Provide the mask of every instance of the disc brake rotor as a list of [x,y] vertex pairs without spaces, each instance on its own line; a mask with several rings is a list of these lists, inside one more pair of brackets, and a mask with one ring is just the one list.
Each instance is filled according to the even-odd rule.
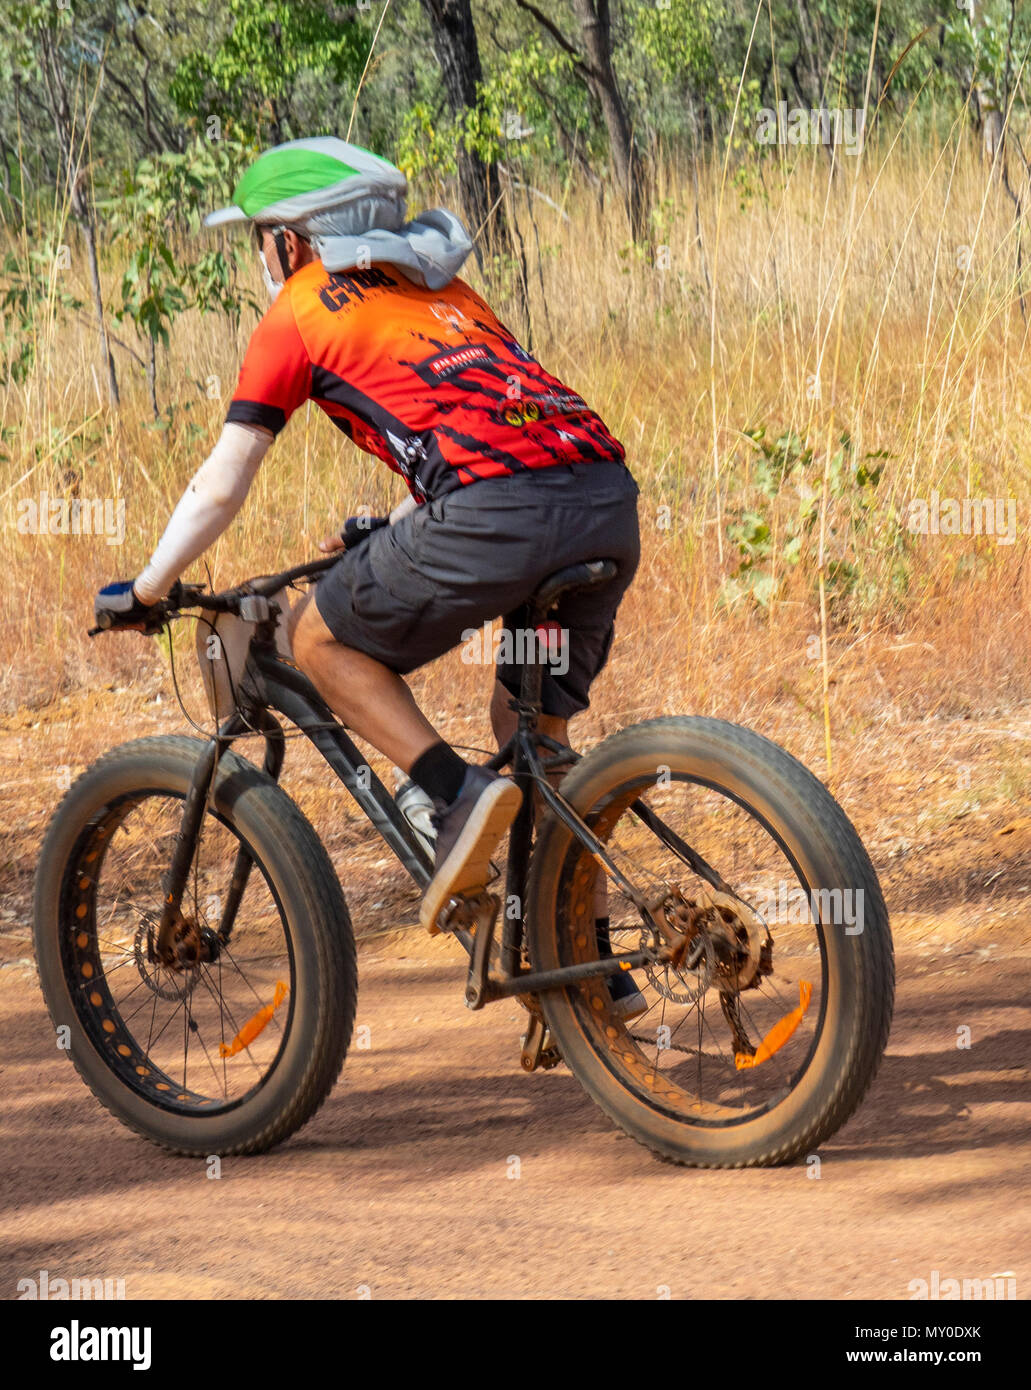
[[133,952],[138,973],[145,986],[153,993],[167,1001],[185,1001],[190,997],[199,978],[200,964],[177,970],[171,969],[154,960],[154,941],[156,934],[156,923],[144,917],[140,922],[135,934]]

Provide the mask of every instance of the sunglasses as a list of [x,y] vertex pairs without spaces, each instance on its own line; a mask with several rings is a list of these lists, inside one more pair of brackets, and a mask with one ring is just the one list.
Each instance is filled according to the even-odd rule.
[[[263,247],[265,234],[271,234],[275,237],[289,229],[288,224],[251,223],[251,230],[255,246],[260,251]],[[309,242],[309,238],[293,229],[301,241]]]

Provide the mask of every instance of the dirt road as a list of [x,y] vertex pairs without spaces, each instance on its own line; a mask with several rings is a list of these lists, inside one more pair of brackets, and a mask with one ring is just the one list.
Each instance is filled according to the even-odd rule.
[[[1031,1176],[1031,1074],[1027,1049],[1031,955],[944,957],[932,946],[900,951],[897,1023],[879,1079],[860,1113],[809,1163],[770,1171],[702,1172],[665,1166],[612,1128],[565,1069],[525,1076],[517,1069],[518,1011],[501,1003],[473,1016],[463,1007],[458,947],[413,939],[385,954],[362,953],[358,1019],[371,1045],[352,1051],[337,1089],[313,1123],[279,1150],[261,1158],[225,1160],[218,1180],[207,1177],[205,1163],[172,1158],[125,1131],[96,1104],[56,1046],[29,965],[4,971],[1,1291],[13,1298],[18,1279],[38,1276],[123,1278],[128,1298],[479,1297],[739,1298],[760,1296],[908,1299],[910,1280],[1014,1273],[1018,1298],[1031,1288],[1031,1209],[1019,1197]],[[971,1029],[971,1047],[956,1047],[958,1026]]]
[[[217,1180],[201,1162],[172,1158],[123,1129],[100,1108],[56,1046],[30,961],[29,890],[42,825],[57,798],[47,779],[67,763],[74,773],[111,740],[111,714],[94,721],[30,722],[0,738],[7,774],[3,791],[4,932],[0,940],[1,1296],[15,1298],[18,1280],[39,1276],[124,1279],[127,1298],[480,1297],[804,1297],[908,1299],[911,1281],[1013,1274],[1018,1299],[1031,1292],[1031,945],[1026,918],[1031,881],[1031,820],[1014,818],[1012,785],[992,781],[1017,737],[1010,728],[947,727],[940,773],[928,765],[928,729],[894,730],[882,763],[859,759],[841,791],[883,876],[898,952],[896,1022],[881,1073],[858,1115],[810,1162],[776,1170],[705,1172],[666,1166],[612,1128],[564,1068],[526,1076],[517,1068],[522,1011],[501,1002],[473,1015],[463,1007],[461,949],[414,933],[369,941],[361,948],[358,1024],[370,1046],[352,1048],[339,1084],[317,1118],[283,1147],[261,1158],[224,1160]],[[414,916],[412,890],[395,889],[382,849],[294,750],[284,779],[332,847],[358,930]],[[137,709],[122,736],[168,727],[165,711],[154,709],[152,722]],[[955,757],[971,770],[950,802]]]

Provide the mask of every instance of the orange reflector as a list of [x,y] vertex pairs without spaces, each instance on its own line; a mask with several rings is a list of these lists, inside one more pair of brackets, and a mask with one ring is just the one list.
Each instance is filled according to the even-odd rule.
[[796,1030],[807,1010],[811,1001],[812,987],[809,982],[799,981],[800,1005],[775,1024],[752,1055],[739,1052],[735,1054],[735,1067],[739,1070],[755,1067],[772,1057],[790,1038]]
[[251,1044],[267,1025],[276,1010],[287,996],[288,988],[284,982],[280,981],[276,984],[272,1002],[259,1009],[239,1030],[231,1044],[220,1043],[218,1054],[222,1057],[232,1057]]

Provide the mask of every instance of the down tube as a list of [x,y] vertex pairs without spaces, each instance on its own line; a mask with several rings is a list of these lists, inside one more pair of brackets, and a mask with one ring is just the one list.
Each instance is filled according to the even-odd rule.
[[262,652],[255,662],[262,676],[267,704],[280,712],[305,733],[349,791],[385,842],[420,888],[426,888],[434,869],[428,855],[382,782],[367,764],[356,746],[307,678],[298,668],[288,665],[277,656]]

